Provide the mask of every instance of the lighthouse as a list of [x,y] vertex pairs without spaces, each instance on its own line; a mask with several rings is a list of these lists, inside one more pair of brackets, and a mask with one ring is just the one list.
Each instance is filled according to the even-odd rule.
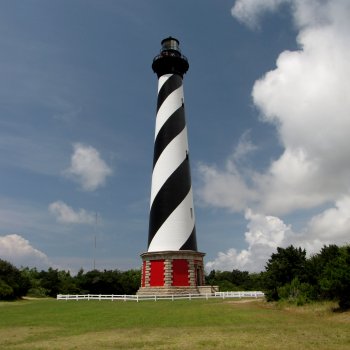
[[190,169],[190,163],[183,88],[183,78],[189,67],[188,59],[181,53],[178,40],[172,37],[162,40],[160,53],[153,60],[152,68],[158,79],[158,89],[154,144],[154,150],[149,219],[148,244],[147,252],[141,254],[142,264],[141,286],[138,292],[140,294],[199,294],[200,286],[204,285],[204,274],[203,261],[204,253],[198,252],[197,245],[194,208]]

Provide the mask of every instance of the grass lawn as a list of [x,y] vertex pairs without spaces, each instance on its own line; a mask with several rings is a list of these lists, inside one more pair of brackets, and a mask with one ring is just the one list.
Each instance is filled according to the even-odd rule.
[[0,302],[0,349],[60,349],[192,349],[350,349],[350,313],[331,313],[331,304],[315,304],[305,307],[279,307],[260,301],[209,300],[141,302],[103,301],[58,301],[54,299],[41,299],[13,302]]

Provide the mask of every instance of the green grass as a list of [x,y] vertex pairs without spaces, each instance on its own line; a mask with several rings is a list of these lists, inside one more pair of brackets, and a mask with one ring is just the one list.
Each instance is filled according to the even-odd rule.
[[279,307],[259,301],[247,302],[238,302],[225,300],[161,301],[156,302],[84,301],[59,301],[51,299],[41,299],[4,303],[0,303],[0,349],[157,349],[319,349],[350,349],[350,313],[332,313],[330,304],[316,304],[301,308],[285,306]]

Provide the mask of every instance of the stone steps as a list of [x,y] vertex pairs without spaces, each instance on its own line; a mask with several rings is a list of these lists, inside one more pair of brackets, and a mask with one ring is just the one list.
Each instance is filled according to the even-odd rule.
[[154,287],[142,287],[138,290],[137,295],[189,295],[187,294],[199,295],[200,293],[198,289],[197,288],[189,287],[158,287],[160,288]]

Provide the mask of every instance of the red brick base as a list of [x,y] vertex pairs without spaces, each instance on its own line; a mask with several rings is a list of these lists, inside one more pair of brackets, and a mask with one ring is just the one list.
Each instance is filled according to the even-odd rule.
[[137,294],[194,294],[199,293],[198,287],[204,285],[204,268],[203,261],[204,253],[192,251],[168,251],[164,252],[157,252],[143,253],[141,256],[143,263],[142,267],[141,286]]

